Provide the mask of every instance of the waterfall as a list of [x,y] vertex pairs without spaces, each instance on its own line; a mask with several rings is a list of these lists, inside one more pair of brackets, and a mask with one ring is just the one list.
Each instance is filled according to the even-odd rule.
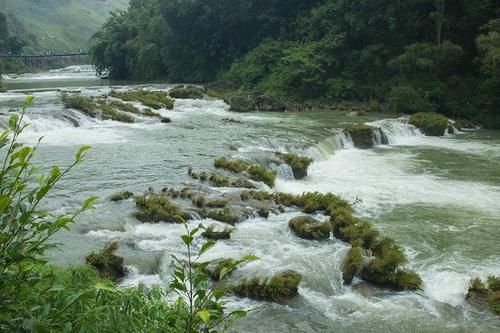
[[408,124],[408,118],[402,117],[403,118],[391,119],[386,119],[368,123],[370,125],[380,128],[380,130],[375,133],[374,143],[377,145],[384,144],[398,144],[408,138],[424,136],[422,134],[415,126]]

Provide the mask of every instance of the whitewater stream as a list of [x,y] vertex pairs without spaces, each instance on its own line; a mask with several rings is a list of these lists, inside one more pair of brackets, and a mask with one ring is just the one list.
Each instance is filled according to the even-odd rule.
[[[300,194],[307,191],[333,192],[355,203],[357,215],[370,219],[381,233],[397,240],[403,247],[409,259],[408,267],[418,272],[424,281],[424,289],[418,292],[396,292],[375,288],[355,279],[353,286],[343,286],[340,267],[349,245],[334,239],[324,242],[301,240],[289,232],[287,222],[301,213],[292,210],[267,218],[254,218],[238,224],[231,240],[221,241],[207,254],[206,259],[254,254],[261,259],[239,269],[239,275],[270,274],[291,269],[303,275],[298,297],[282,305],[228,297],[229,307],[251,310],[248,317],[237,322],[233,330],[242,332],[500,332],[500,318],[467,305],[465,298],[469,278],[500,274],[500,131],[470,131],[438,138],[424,137],[403,118],[372,115],[352,117],[335,113],[234,113],[220,100],[209,98],[201,100],[177,100],[173,111],[161,110],[162,115],[172,118],[172,123],[162,124],[154,120],[139,119],[133,124],[96,120],[74,110],[66,110],[61,101],[61,91],[79,91],[86,96],[98,96],[114,90],[127,90],[138,86],[147,89],[168,90],[172,84],[138,85],[98,80],[89,66],[5,79],[4,84],[8,91],[0,94],[0,126],[4,126],[9,110],[19,108],[28,91],[35,96],[35,103],[26,114],[30,124],[22,138],[23,142],[34,143],[43,135],[36,162],[45,168],[55,165],[68,165],[80,145],[90,144],[92,148],[86,161],[71,172],[51,196],[47,209],[60,211],[76,207],[86,198],[95,194],[101,198],[95,210],[85,213],[71,231],[58,234],[55,241],[61,243],[60,250],[49,254],[53,262],[66,265],[80,265],[89,251],[98,249],[111,240],[117,240],[130,272],[122,285],[153,284],[168,285],[171,269],[171,255],[184,256],[181,237],[183,226],[168,224],[142,224],[132,216],[135,209],[132,200],[114,204],[107,199],[113,193],[124,190],[140,193],[151,187],[155,189],[194,183],[185,172],[190,165],[196,170],[210,170],[217,156],[242,157],[258,161],[275,151],[300,153],[314,158],[308,177],[300,181],[293,180],[288,169],[282,167],[274,190]],[[356,149],[339,128],[353,122],[371,123],[382,128],[389,142],[367,150]],[[213,224],[212,220],[197,220],[189,224]],[[227,122],[224,118],[233,118],[241,122]]]

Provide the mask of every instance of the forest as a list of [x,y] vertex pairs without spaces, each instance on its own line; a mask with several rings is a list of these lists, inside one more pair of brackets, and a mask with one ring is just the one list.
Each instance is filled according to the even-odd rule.
[[329,101],[368,101],[376,110],[408,113],[435,111],[454,118],[472,119],[492,128],[500,128],[500,69],[498,63],[500,55],[500,2],[496,0],[453,1],[439,0],[376,1],[314,0],[269,1],[257,0],[234,1],[192,0],[132,0],[128,11],[116,12],[93,38],[91,50],[93,61],[99,72],[108,72],[115,79],[151,80],[166,79],[172,82],[203,83],[222,80],[229,86],[279,95],[299,101],[321,99]]

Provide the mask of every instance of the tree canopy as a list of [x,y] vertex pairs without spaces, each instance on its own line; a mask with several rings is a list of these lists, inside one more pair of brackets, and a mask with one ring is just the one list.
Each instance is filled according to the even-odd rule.
[[464,117],[489,116],[498,111],[495,89],[499,78],[497,69],[499,0],[446,1],[442,0],[291,0],[238,0],[132,0],[128,11],[116,13],[93,38],[92,52],[94,61],[99,71],[109,71],[112,77],[123,79],[163,79],[186,82],[205,82],[222,79],[249,90],[258,90],[301,100],[315,98],[373,100],[390,104],[396,110],[400,105],[395,102],[412,96],[412,107],[403,109],[416,112],[432,109],[450,116]]

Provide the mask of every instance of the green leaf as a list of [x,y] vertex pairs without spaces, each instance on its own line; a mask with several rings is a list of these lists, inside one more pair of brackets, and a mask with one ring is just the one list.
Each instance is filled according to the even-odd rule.
[[94,285],[94,289],[99,290],[106,291],[114,293],[116,293],[119,291],[113,287],[102,282],[98,282]]
[[11,130],[15,130],[17,128],[17,124],[19,120],[19,115],[17,114],[12,114],[9,119],[8,123],[9,127]]
[[24,105],[24,107],[27,107],[33,103],[34,97],[33,95],[28,95],[25,100]]
[[209,311],[205,310],[201,311],[200,310],[197,314],[203,321],[206,324],[208,324],[210,320],[211,315],[210,315]]
[[212,241],[209,241],[203,245],[199,251],[199,254],[200,256],[216,245],[216,243]]
[[82,155],[84,152],[92,148],[91,147],[91,146],[86,145],[81,147],[80,148],[77,152],[76,155],[76,160],[79,160],[83,157],[81,156],[85,157],[85,155]]
[[93,205],[99,198],[95,196],[94,196],[85,200],[83,204],[82,209],[85,210],[93,208]]
[[182,237],[181,235],[181,238],[186,246],[190,246],[193,240],[193,237],[187,235],[183,235]]
[[229,272],[230,274],[231,269],[230,269],[226,267],[225,267],[221,269],[219,276],[219,280],[222,280]]
[[10,205],[11,201],[11,199],[7,196],[3,196],[1,197],[0,198],[0,214],[2,214],[6,208]]

